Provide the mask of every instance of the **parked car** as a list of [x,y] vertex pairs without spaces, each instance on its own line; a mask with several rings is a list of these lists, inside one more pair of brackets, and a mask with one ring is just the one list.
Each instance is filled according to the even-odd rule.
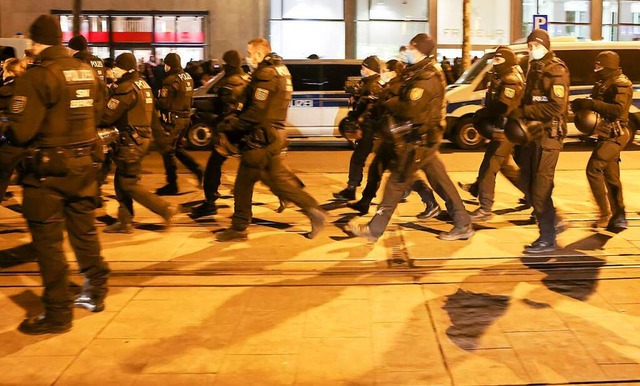
[[[284,60],[292,76],[294,92],[289,107],[285,128],[290,139],[302,139],[311,137],[322,138],[339,138],[340,134],[338,128],[339,122],[346,116],[349,109],[349,95],[345,93],[344,86],[347,78],[360,75],[361,60]],[[211,148],[212,130],[211,123],[216,116],[212,113],[213,100],[218,97],[213,91],[217,82],[222,78],[223,73],[219,73],[203,86],[195,90],[192,107],[192,124],[185,136],[187,142],[192,148],[202,149]]]
[[[636,42],[626,42],[578,41],[574,39],[568,42],[566,38],[551,39],[551,48],[568,66],[570,73],[570,99],[582,98],[590,95],[595,80],[593,70],[596,56],[602,51],[609,50],[617,52],[620,56],[622,69],[632,82],[634,86],[634,93],[633,102],[630,108],[630,127],[633,136],[640,125],[640,67],[637,62],[640,57],[640,45]],[[474,149],[482,146],[485,140],[472,125],[472,116],[482,106],[489,78],[488,73],[492,68],[491,62],[495,50],[488,50],[484,56],[473,65],[453,84],[448,86],[446,96],[448,101],[447,114],[447,138],[463,149]],[[528,54],[526,44],[519,44],[510,46],[516,54],[524,71],[528,69]],[[568,136],[583,139],[587,138],[573,126],[573,115],[570,110],[568,129]]]

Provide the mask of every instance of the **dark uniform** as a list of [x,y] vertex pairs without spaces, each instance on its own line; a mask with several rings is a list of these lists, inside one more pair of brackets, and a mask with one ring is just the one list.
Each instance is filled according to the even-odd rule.
[[81,60],[90,65],[95,71],[98,78],[101,82],[106,82],[105,75],[105,68],[104,63],[102,59],[92,54],[87,50],[83,50],[75,53],[73,57]]
[[373,149],[375,138],[375,121],[378,119],[375,107],[377,101],[383,91],[383,82],[379,74],[381,67],[377,58],[373,57],[368,57],[363,62],[363,66],[377,72],[377,74],[362,78],[359,88],[360,93],[354,103],[353,110],[354,117],[357,121],[362,134],[360,138],[356,141],[355,148],[350,160],[347,188],[333,195],[336,199],[351,200],[355,200],[355,195],[356,187],[360,186],[363,178],[363,171],[366,160]]
[[483,160],[480,166],[476,182],[468,186],[461,186],[479,199],[480,208],[471,214],[472,220],[488,220],[492,215],[491,211],[494,203],[496,178],[497,172],[501,171],[509,181],[521,190],[519,169],[514,163],[512,155],[514,150],[514,144],[507,139],[502,128],[506,117],[510,115],[512,111],[520,106],[524,92],[524,75],[520,66],[515,63],[515,56],[510,49],[502,47],[497,50],[496,55],[504,59],[504,63],[495,65],[491,77],[485,98],[485,109],[480,109],[475,118],[492,124],[495,128],[491,136],[490,141],[486,148]]
[[[65,227],[81,271],[87,280],[87,290],[97,303],[102,303],[107,291],[108,267],[100,254],[100,245],[94,223],[94,211],[97,201],[97,181],[92,155],[95,150],[96,132],[96,118],[102,109],[103,101],[98,82],[90,66],[70,57],[66,48],[60,46],[61,34],[56,20],[44,15],[37,18],[30,30],[33,41],[52,45],[40,53],[40,64],[32,67],[16,82],[9,118],[9,139],[16,144],[27,144],[34,149],[23,181],[24,189],[23,214],[29,225],[43,278],[44,292],[42,298],[45,309],[44,315],[38,318],[25,320],[20,326],[21,331],[31,334],[66,331],[71,327],[73,300],[69,291],[68,265],[63,248],[63,232]],[[53,38],[48,34],[44,37],[40,35],[44,31],[55,34],[59,37]]]
[[181,141],[182,136],[190,123],[190,112],[194,86],[193,80],[190,75],[183,70],[180,63],[180,57],[176,54],[168,54],[164,62],[171,67],[166,75],[158,92],[157,105],[160,111],[161,125],[156,124],[152,126],[154,130],[154,137],[159,146],[166,172],[167,185],[157,190],[158,195],[170,195],[178,193],[176,158],[182,162],[189,170],[197,176],[199,184],[201,184],[204,173],[201,167],[188,153],[184,148]]
[[[400,94],[386,102],[386,106],[392,113],[397,122],[411,121],[413,129],[402,138],[396,141],[396,151],[397,159],[386,185],[381,203],[376,214],[367,225],[351,223],[350,227],[354,234],[373,240],[378,239],[383,233],[398,203],[413,180],[414,173],[420,169],[424,171],[431,186],[446,202],[447,209],[453,219],[455,225],[452,231],[440,234],[439,238],[446,240],[468,239],[474,232],[470,225],[470,218],[454,185],[446,173],[444,165],[438,156],[438,152],[441,141],[446,108],[446,102],[444,98],[446,83],[443,72],[438,64],[428,56],[419,62],[411,65],[403,73],[403,81]],[[429,55],[435,44],[426,34],[419,34],[412,39],[411,46],[425,55]]]
[[[515,110],[516,116],[520,116],[528,120],[541,122],[544,129],[540,138],[522,146],[520,157],[522,185],[525,190],[529,192],[540,231],[540,236],[534,243],[524,248],[527,253],[537,253],[555,250],[556,243],[556,212],[552,198],[555,170],[566,132],[566,118],[568,110],[568,103],[570,80],[568,68],[562,60],[556,57],[550,50],[545,56],[538,60],[530,60],[527,74],[525,93],[521,109]],[[538,35],[546,36],[548,43],[548,36],[544,30],[533,30],[527,41],[531,41]]]
[[118,201],[120,205],[118,212],[118,222],[105,228],[105,232],[129,233],[133,230],[132,221],[134,214],[133,204],[134,200],[161,216],[168,222],[176,212],[176,208],[156,195],[146,190],[139,182],[142,169],[142,160],[148,149],[151,138],[151,117],[153,110],[153,99],[152,90],[135,69],[136,63],[133,55],[126,53],[116,58],[116,66],[131,71],[125,73],[118,81],[113,95],[107,103],[100,125],[104,127],[114,125],[120,132],[120,142],[115,152],[116,171],[115,176],[115,188]]
[[627,227],[620,175],[620,153],[630,139],[628,111],[633,99],[633,87],[631,81],[624,75],[619,67],[619,56],[613,52],[607,50],[598,56],[596,63],[605,67],[596,73],[598,80],[595,84],[590,99],[577,99],[571,103],[574,111],[586,108],[599,113],[603,120],[596,126],[597,143],[587,164],[586,173],[594,198],[599,210],[600,218],[596,221],[595,226],[606,226],[611,229]]
[[[214,106],[214,112],[217,117],[213,124],[215,130],[217,131],[218,125],[228,118],[237,114],[242,108],[245,97],[245,90],[250,80],[250,78],[239,65],[239,55],[238,58],[238,66],[234,66],[227,64],[224,65],[224,76],[216,85],[213,91],[218,97]],[[203,187],[205,195],[205,202],[201,205],[195,208],[193,214],[197,217],[210,214],[215,214],[217,210],[215,202],[220,195],[218,190],[221,183],[222,169],[222,165],[228,156],[220,154],[214,147],[206,165],[204,176]]]
[[290,73],[280,57],[271,52],[263,60],[252,74],[252,79],[246,90],[247,99],[239,116],[239,120],[230,134],[243,136],[240,143],[241,159],[234,189],[234,213],[232,219],[232,227],[217,235],[218,241],[226,241],[236,239],[247,239],[246,229],[252,220],[252,197],[254,184],[260,180],[269,180],[271,191],[282,199],[293,203],[300,207],[311,220],[312,230],[307,236],[312,239],[324,225],[325,215],[318,207],[317,201],[302,189],[292,174],[283,163],[283,159],[280,155],[283,147],[282,138],[278,131],[283,129],[293,90]]
[[[9,145],[4,137],[0,137],[0,202],[4,198],[14,171],[27,152],[25,148]],[[11,76],[4,79],[3,84],[0,88],[0,114],[4,114],[8,113],[9,108],[13,93],[16,78]],[[0,131],[0,135],[2,135],[1,129]]]

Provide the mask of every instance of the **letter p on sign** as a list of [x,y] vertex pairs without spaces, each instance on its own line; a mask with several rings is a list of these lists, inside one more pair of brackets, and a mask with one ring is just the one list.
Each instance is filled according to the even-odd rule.
[[534,15],[533,18],[533,28],[535,29],[539,29],[548,30],[548,15]]

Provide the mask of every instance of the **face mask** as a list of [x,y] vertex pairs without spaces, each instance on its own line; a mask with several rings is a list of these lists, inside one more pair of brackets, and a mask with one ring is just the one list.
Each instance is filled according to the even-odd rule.
[[539,45],[529,50],[529,56],[534,60],[538,60],[542,59],[547,53],[548,51],[545,46]]
[[126,71],[118,67],[114,67],[112,71],[113,77],[116,79],[120,79]]
[[410,65],[415,63],[415,59],[413,55],[410,51],[405,51],[406,61]]

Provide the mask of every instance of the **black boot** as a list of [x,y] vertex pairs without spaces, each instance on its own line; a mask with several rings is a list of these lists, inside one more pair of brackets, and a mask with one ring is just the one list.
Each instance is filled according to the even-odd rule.
[[348,187],[337,193],[333,193],[333,197],[338,200],[350,201],[355,200],[356,188],[355,186],[348,186]]
[[360,215],[364,215],[368,214],[370,206],[371,201],[363,198],[362,199],[356,202],[346,204],[347,206],[348,207],[358,212],[359,212]]
[[164,186],[156,190],[156,194],[160,196],[178,195],[178,187],[176,183],[169,183]]
[[72,327],[72,318],[56,318],[49,316],[46,312],[38,316],[26,319],[22,321],[18,328],[19,331],[29,335],[38,335],[51,333],[55,334],[68,332]]
[[193,208],[191,212],[191,218],[197,218],[217,214],[217,206],[214,201],[205,200],[202,204]]

